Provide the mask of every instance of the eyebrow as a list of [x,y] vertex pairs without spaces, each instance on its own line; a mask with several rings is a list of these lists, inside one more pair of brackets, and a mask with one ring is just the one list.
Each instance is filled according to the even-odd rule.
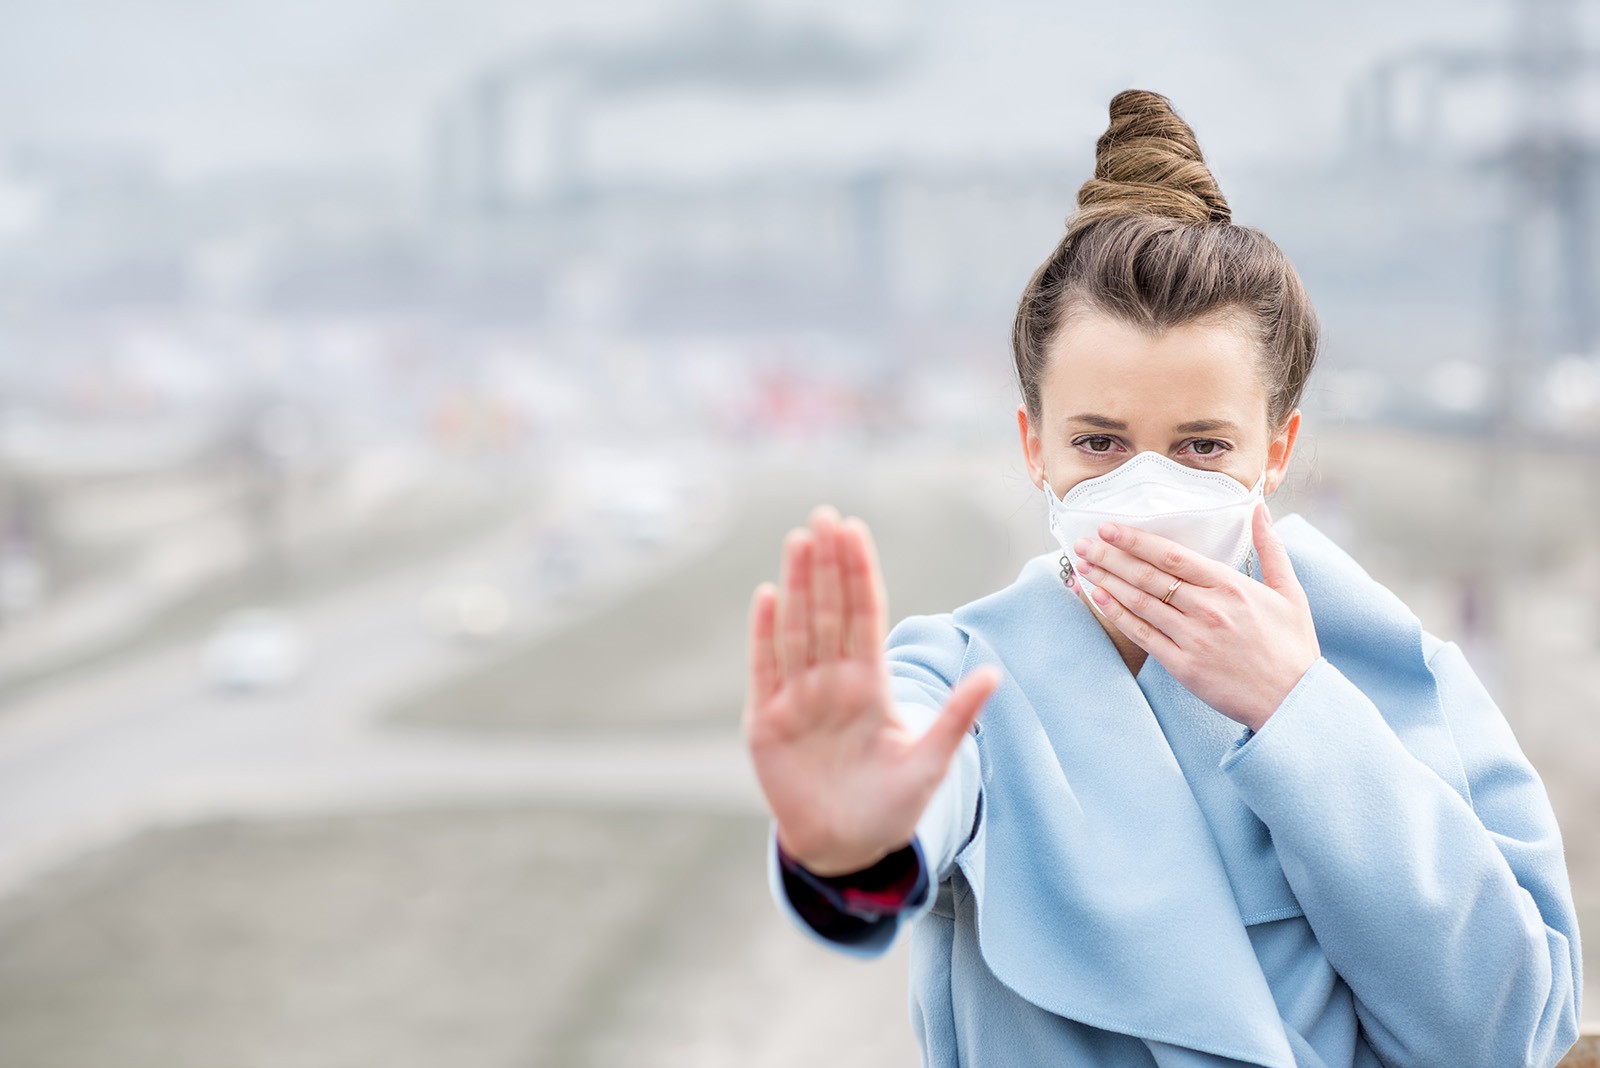
[[1187,422],[1179,425],[1174,429],[1180,433],[1196,433],[1221,432],[1238,435],[1238,426],[1226,420],[1210,419]]
[[[1238,425],[1226,420],[1216,419],[1202,419],[1183,423],[1174,428],[1177,433],[1194,433],[1223,432],[1238,435]],[[1107,430],[1124,431],[1128,429],[1127,423],[1094,413],[1082,413],[1068,418],[1066,422],[1086,425]]]
[[1105,416],[1089,413],[1085,413],[1067,418],[1066,422],[1084,424],[1102,429],[1123,431],[1128,429],[1127,424],[1121,421],[1111,419]]

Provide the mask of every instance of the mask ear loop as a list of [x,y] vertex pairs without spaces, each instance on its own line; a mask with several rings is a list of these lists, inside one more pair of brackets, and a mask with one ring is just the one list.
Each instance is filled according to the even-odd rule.
[[[1247,552],[1243,569],[1244,573],[1253,577],[1257,568],[1257,556],[1253,540]],[[1266,469],[1264,467],[1255,488],[1252,492],[1262,491],[1264,500],[1265,479]]]
[[[1073,589],[1075,582],[1075,571],[1067,553],[1063,551],[1059,559],[1060,569],[1059,574],[1065,588]],[[1041,470],[1041,487],[1054,500],[1054,493],[1048,481],[1048,473]]]

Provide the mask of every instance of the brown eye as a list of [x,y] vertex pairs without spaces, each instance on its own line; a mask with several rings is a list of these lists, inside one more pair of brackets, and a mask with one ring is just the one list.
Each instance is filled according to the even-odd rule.
[[1219,457],[1231,448],[1227,443],[1213,439],[1194,439],[1185,443],[1184,448],[1190,451],[1193,455],[1204,458],[1210,458]]
[[1108,435],[1093,434],[1081,436],[1072,440],[1073,447],[1078,448],[1096,455],[1106,455],[1119,449],[1119,440]]

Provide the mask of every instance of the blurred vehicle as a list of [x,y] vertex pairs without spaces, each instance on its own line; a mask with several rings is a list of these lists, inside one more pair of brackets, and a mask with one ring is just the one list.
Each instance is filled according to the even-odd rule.
[[293,682],[302,674],[305,664],[303,643],[296,628],[287,617],[278,612],[265,609],[243,609],[223,617],[205,644],[203,658],[206,675],[213,685],[234,690],[262,690],[283,687]]
[[483,581],[456,581],[437,586],[422,599],[422,611],[429,628],[443,638],[472,641],[491,639],[504,631],[510,620],[510,599],[498,585]]

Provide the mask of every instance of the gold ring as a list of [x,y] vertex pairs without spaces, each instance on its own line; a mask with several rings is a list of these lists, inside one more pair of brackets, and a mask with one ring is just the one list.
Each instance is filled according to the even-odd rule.
[[1168,605],[1173,595],[1184,581],[1180,578],[1175,578],[1166,593],[1161,600],[1162,605]]

